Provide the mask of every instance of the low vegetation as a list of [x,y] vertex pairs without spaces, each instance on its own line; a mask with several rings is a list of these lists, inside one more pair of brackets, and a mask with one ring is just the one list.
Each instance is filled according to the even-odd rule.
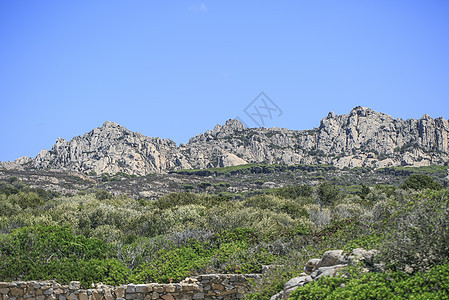
[[449,292],[449,264],[437,265],[427,272],[411,274],[400,272],[372,273],[360,274],[356,269],[353,273],[348,272],[347,277],[325,278],[307,285],[293,292],[289,299],[301,300],[312,299],[353,299],[358,300],[375,299],[421,299],[425,300],[432,299],[447,299]]
[[286,281],[302,272],[302,267],[308,259],[321,256],[324,251],[331,249],[343,249],[347,251],[359,247],[380,249],[380,260],[385,262],[385,272],[364,274],[357,268],[348,270],[346,276],[321,280],[297,290],[291,297],[299,299],[336,299],[340,298],[379,299],[415,294],[424,299],[448,297],[449,259],[449,192],[424,173],[402,181],[398,186],[371,185],[339,186],[330,181],[322,181],[316,185],[297,184],[275,189],[260,189],[257,194],[235,197],[230,192],[206,193],[208,189],[228,189],[228,181],[203,181],[201,193],[192,193],[194,186],[185,187],[185,192],[167,194],[156,199],[136,199],[125,196],[114,196],[105,190],[93,190],[72,195],[64,195],[28,187],[14,177],[0,183],[0,281],[55,279],[63,284],[78,279],[84,287],[90,287],[92,283],[99,282],[116,285],[128,282],[177,282],[190,275],[202,273],[260,273],[263,265],[272,264],[280,267],[271,269],[262,281],[254,285],[254,292],[245,296],[251,299],[267,299],[281,290]]

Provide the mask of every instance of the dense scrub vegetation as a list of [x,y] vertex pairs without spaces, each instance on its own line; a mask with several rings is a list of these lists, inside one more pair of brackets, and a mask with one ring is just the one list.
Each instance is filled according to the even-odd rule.
[[337,169],[333,166],[329,165],[286,165],[276,164],[272,165],[257,163],[248,164],[233,166],[216,168],[202,169],[190,169],[171,171],[171,173],[176,173],[186,175],[210,176],[213,175],[224,175],[228,176],[240,174],[267,174],[279,172],[292,171],[327,171]]
[[382,253],[379,259],[386,262],[385,273],[363,274],[354,269],[344,278],[325,279],[310,285],[293,295],[297,299],[318,298],[343,298],[380,288],[381,298],[408,292],[407,287],[423,295],[448,295],[449,221],[449,190],[434,184],[433,180],[422,174],[405,182],[400,188],[392,186],[360,186],[352,192],[324,181],[315,186],[299,185],[269,190],[262,194],[239,198],[223,195],[184,193],[168,194],[156,200],[134,199],[101,191],[66,196],[29,188],[14,178],[0,184],[0,281],[19,280],[55,279],[63,283],[78,279],[85,288],[99,281],[109,284],[180,281],[187,276],[200,273],[243,273],[260,272],[263,264],[283,265],[271,270],[247,297],[255,299],[265,299],[278,292],[287,280],[301,273],[304,263],[330,249],[350,250],[359,247],[379,249]]

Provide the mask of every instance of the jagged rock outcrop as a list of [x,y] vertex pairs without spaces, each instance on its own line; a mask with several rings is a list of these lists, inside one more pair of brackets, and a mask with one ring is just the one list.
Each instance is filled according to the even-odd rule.
[[139,133],[133,132],[115,123],[107,121],[103,125],[82,136],[76,137],[69,141],[59,138],[50,151],[42,150],[34,159],[22,158],[14,162],[25,168],[48,169],[61,169],[82,172],[111,173],[123,172],[128,174],[143,175],[154,172],[161,172],[168,169],[172,169],[179,165],[189,168],[185,158],[179,152],[174,141],[157,138],[147,137]]
[[11,162],[0,163],[0,167],[7,168],[61,169],[81,172],[112,173],[122,172],[135,175],[143,175],[171,170],[233,166],[247,163],[288,164],[332,164],[339,168],[365,166],[375,168],[393,166],[424,166],[433,164],[442,165],[449,163],[449,148],[448,144],[449,122],[442,117],[434,119],[427,115],[418,120],[413,119],[403,120],[362,107],[355,107],[348,115],[336,115],[331,112],[322,120],[318,128],[300,131],[281,128],[247,128],[237,120],[229,120],[223,125],[216,125],[214,129],[191,138],[189,142],[178,147],[172,140],[148,137],[136,132],[132,132],[115,123],[106,121],[103,125],[82,136],[76,137],[69,141],[59,138],[51,150],[43,150],[34,158],[23,157]]

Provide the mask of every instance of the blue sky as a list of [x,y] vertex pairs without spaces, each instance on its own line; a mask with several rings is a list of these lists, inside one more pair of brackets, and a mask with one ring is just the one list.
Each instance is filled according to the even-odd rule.
[[50,149],[58,137],[68,139],[85,133],[109,120],[146,135],[172,139],[178,143],[187,142],[189,138],[231,118],[239,117],[250,127],[258,126],[243,111],[263,90],[282,111],[282,115],[275,111],[271,120],[265,118],[265,125],[295,129],[312,129],[330,111],[340,114],[348,113],[355,106],[364,106],[401,118],[420,118],[425,112],[433,117],[449,117],[449,1],[415,1],[411,0],[383,1],[159,1],[99,1],[22,1],[0,0],[0,160],[4,161],[27,155],[33,157],[42,149]]

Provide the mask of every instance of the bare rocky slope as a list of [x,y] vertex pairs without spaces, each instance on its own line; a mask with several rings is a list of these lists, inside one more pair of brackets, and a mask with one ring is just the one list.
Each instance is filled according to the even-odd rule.
[[318,128],[301,131],[277,128],[247,128],[237,120],[228,120],[224,126],[216,125],[214,129],[191,138],[189,142],[178,147],[173,140],[148,137],[136,132],[132,132],[120,125],[107,121],[102,126],[69,141],[59,138],[50,151],[42,150],[35,158],[23,157],[11,162],[0,162],[0,168],[13,169],[64,170],[88,173],[114,173],[121,172],[137,176],[153,173],[163,173],[170,170],[207,168],[231,166],[250,163],[285,164],[330,164],[339,168],[360,166],[369,167],[447,165],[449,161],[448,137],[449,133],[449,122],[442,117],[434,119],[427,115],[418,120],[413,119],[403,120],[362,107],[355,107],[349,114],[337,115],[331,112],[322,120]]

